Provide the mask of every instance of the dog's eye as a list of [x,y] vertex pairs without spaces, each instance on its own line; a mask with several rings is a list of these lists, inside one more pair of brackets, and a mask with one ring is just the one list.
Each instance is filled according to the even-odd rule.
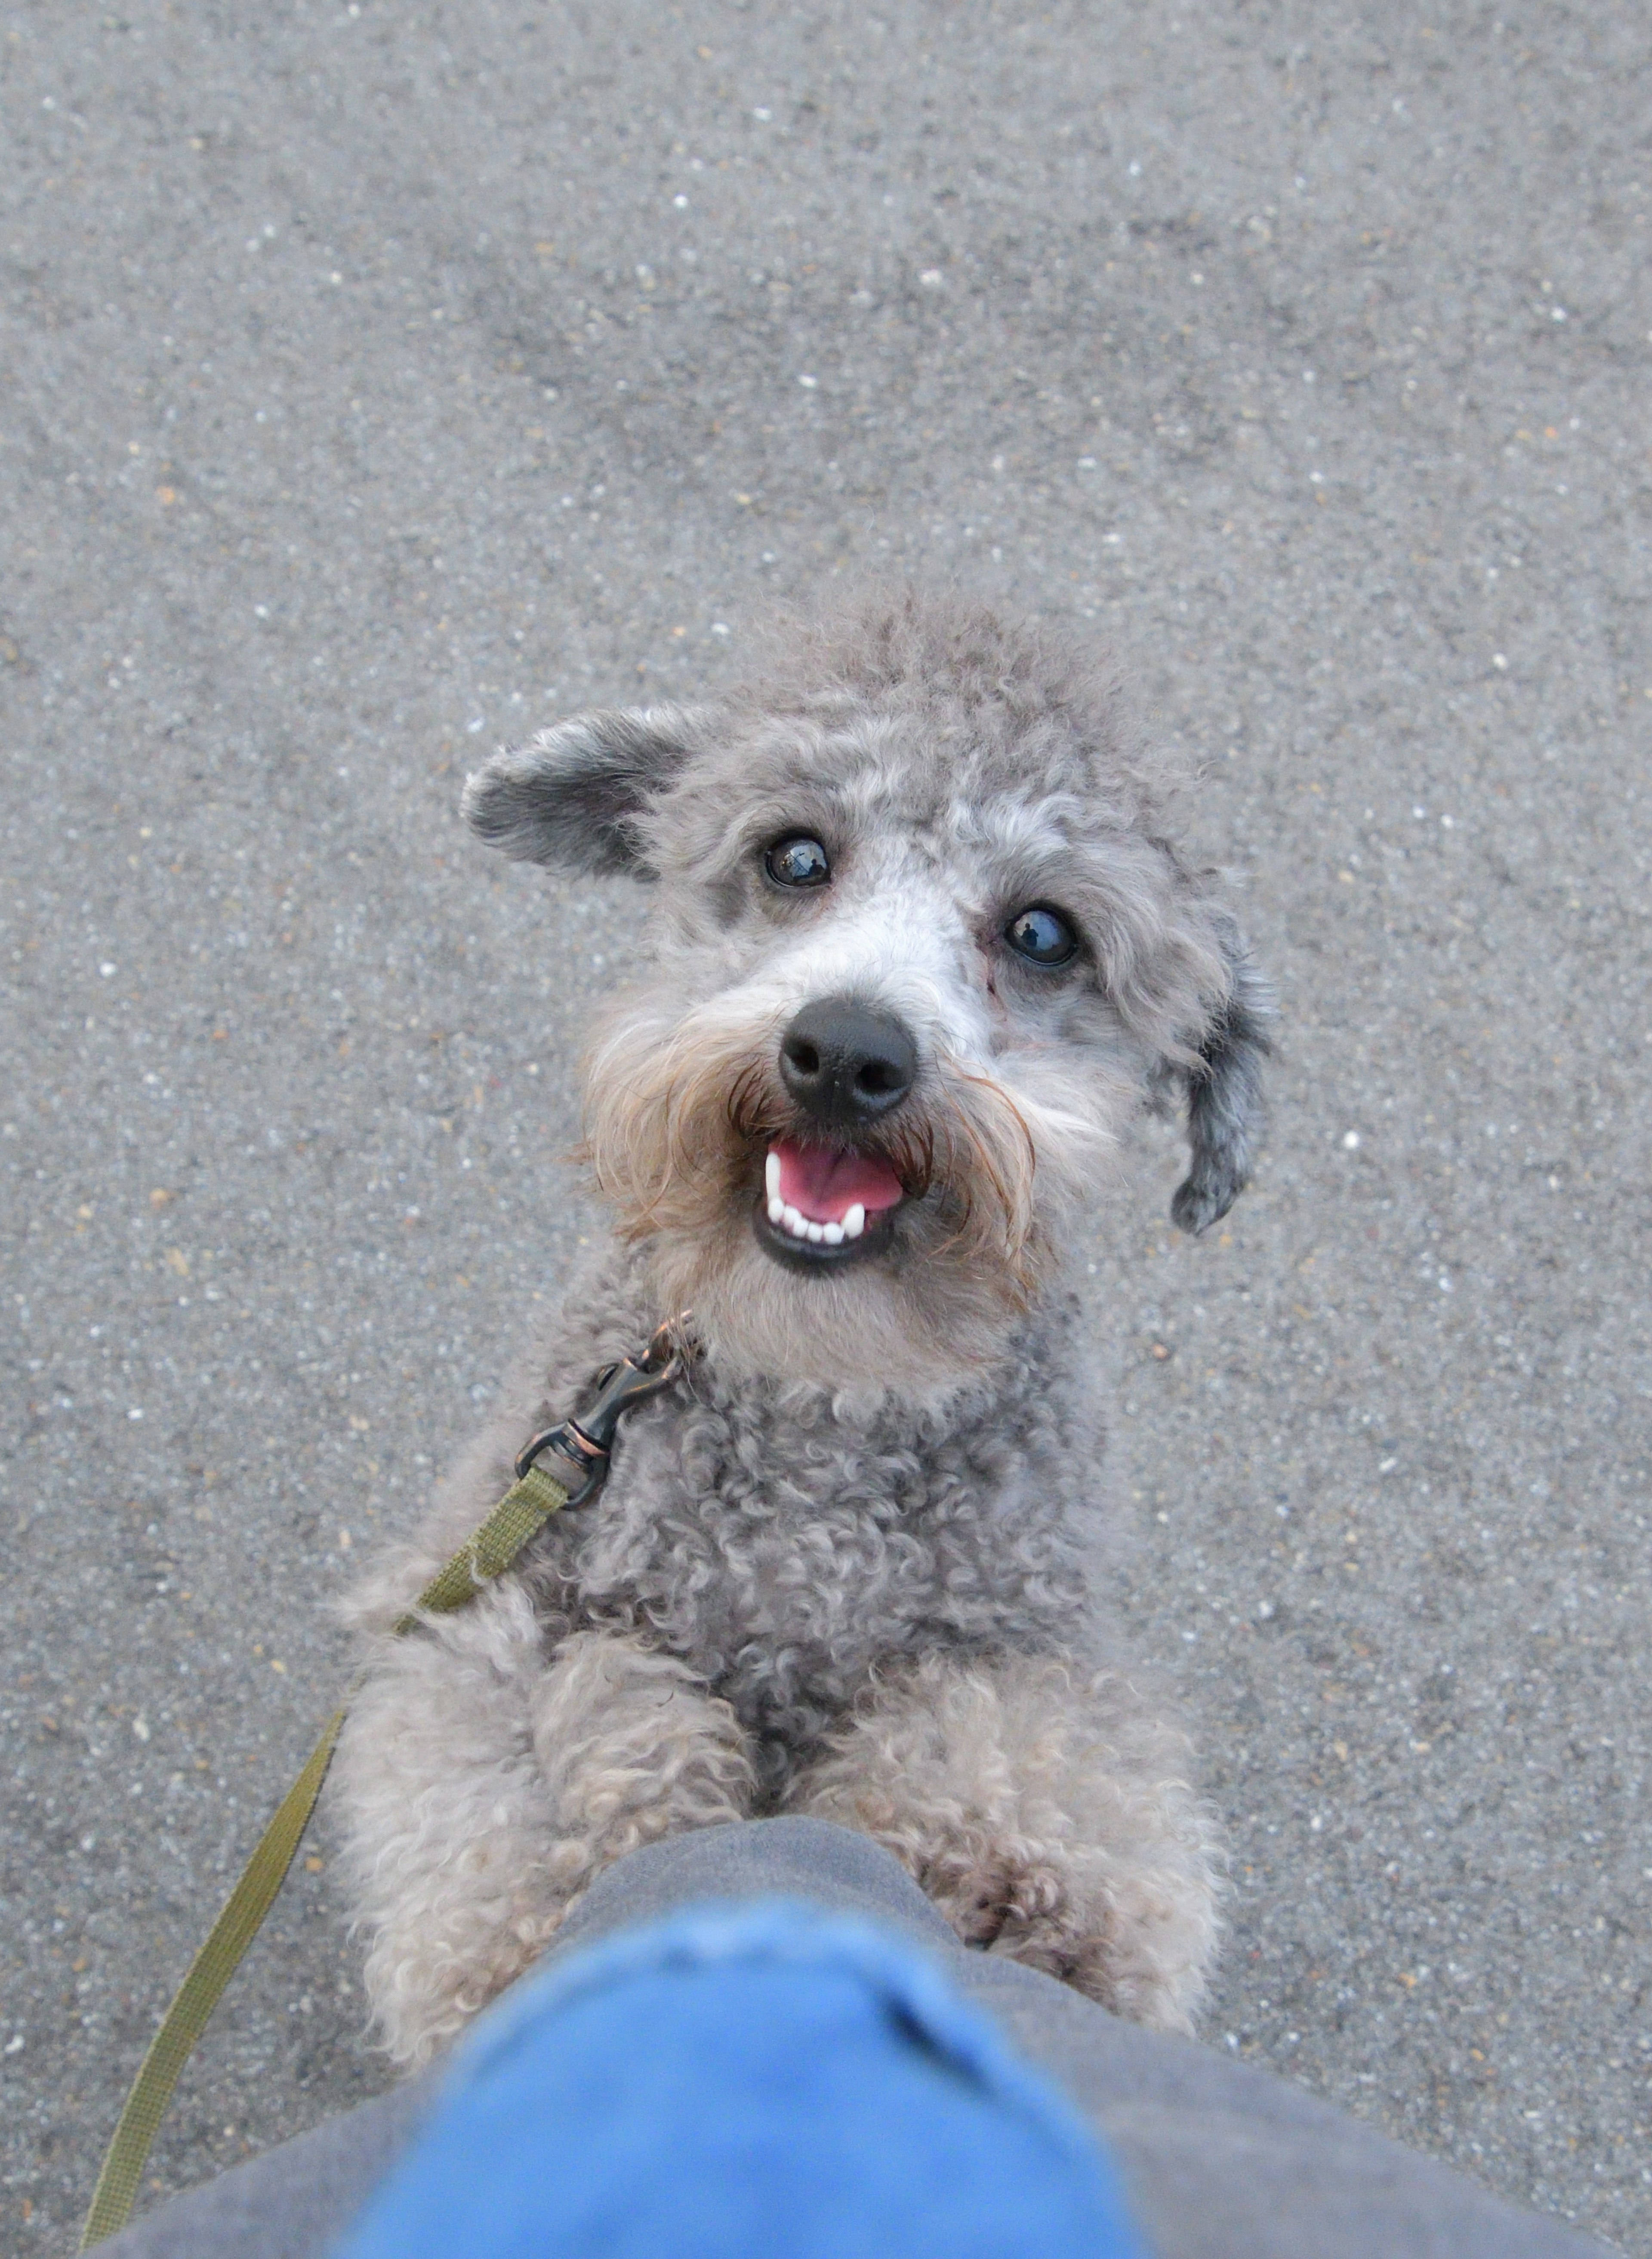
[[806,835],[796,835],[782,840],[768,850],[764,861],[769,876],[778,884],[789,887],[813,887],[826,884],[831,873],[826,850],[819,840]]
[[1057,966],[1068,963],[1077,951],[1077,937],[1064,916],[1044,906],[1032,906],[1018,913],[1005,928],[1005,937],[1012,949],[1029,961],[1043,966]]

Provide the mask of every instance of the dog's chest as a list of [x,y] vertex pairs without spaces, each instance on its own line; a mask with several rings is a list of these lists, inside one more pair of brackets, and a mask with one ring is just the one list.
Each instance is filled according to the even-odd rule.
[[899,1422],[846,1424],[819,1406],[800,1416],[764,1400],[671,1406],[633,1423],[602,1500],[565,1564],[586,1611],[642,1621],[760,1729],[787,1732],[787,1717],[836,1708],[851,1698],[874,1664],[936,1643],[993,1643],[1069,1636],[1085,1597],[1085,1534],[1074,1524],[1070,1439],[1051,1419],[1005,1407],[999,1420],[937,1436],[903,1429]]

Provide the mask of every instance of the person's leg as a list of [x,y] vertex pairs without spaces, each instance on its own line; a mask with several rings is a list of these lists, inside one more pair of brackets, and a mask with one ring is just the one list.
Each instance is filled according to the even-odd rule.
[[[95,2247],[101,2259],[324,2259],[423,2124],[440,2088],[441,2070],[433,2069],[160,2205],[114,2237]],[[247,2098],[247,2120],[257,2127],[256,2097]]]
[[539,1968],[460,2045],[431,2120],[374,2195],[336,2257],[342,2259],[1148,2259],[1107,2159],[1073,2103],[1018,2057],[988,2015],[965,2003],[930,1954],[881,1925],[768,1895],[743,1904],[701,1905],[618,1933]]
[[[1029,2059],[1053,2075],[1086,2113],[1110,2151],[1157,2259],[1605,2259],[1604,2248],[1550,2220],[1521,2212],[1274,2077],[1187,2041],[1130,2027],[1036,1970],[964,1948],[895,1860],[867,1838],[815,1819],[786,1818],[709,1828],[644,1847],[603,1872],[569,1916],[546,1958],[559,1960],[616,1933],[699,1904],[779,1895],[858,1915],[928,1949],[965,1998],[987,2009]],[[387,2170],[387,2144],[408,2138],[433,2094],[439,2070],[166,2205],[103,2248],[108,2259],[323,2259]]]

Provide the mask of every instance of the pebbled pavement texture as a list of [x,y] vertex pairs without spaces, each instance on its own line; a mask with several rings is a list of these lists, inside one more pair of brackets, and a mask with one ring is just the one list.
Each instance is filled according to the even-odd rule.
[[[0,15],[4,822],[5,1790],[1,2249],[63,2252],[152,2023],[342,1678],[329,1596],[462,1436],[590,1211],[559,1158],[575,1129],[569,1072],[590,1004],[623,969],[636,909],[620,885],[561,886],[489,861],[456,823],[458,781],[479,752],[582,703],[725,680],[764,606],[871,572],[951,575],[1116,644],[1158,731],[1204,763],[1207,839],[1235,868],[1284,1010],[1271,1143],[1255,1190],[1204,1244],[1170,1230],[1174,1141],[1148,1131],[1093,1236],[1097,1327],[1121,1402],[1115,1479],[1138,1520],[1124,1603],[1189,1709],[1233,1849],[1230,1935],[1208,2037],[1630,2251],[1652,2245],[1652,1839],[1648,1838],[1648,812],[1649,22],[1633,0],[1465,4],[994,5],[562,7],[11,2]],[[153,2170],[181,2186],[379,2086],[323,1834],[187,2077]]]

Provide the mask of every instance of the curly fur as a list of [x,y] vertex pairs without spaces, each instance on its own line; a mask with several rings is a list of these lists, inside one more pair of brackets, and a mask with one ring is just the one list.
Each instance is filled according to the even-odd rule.
[[1080,1673],[1064,1657],[1020,1657],[964,1666],[933,1653],[875,1678],[787,1792],[787,1807],[862,1829],[894,1852],[967,1942],[1040,1967],[1130,2019],[1155,2027],[1189,2029],[1215,1938],[1214,1832],[1184,1775],[1189,1748],[1120,1672]]
[[[1043,1967],[1141,2022],[1186,2027],[1215,1940],[1216,1861],[1209,1822],[1186,1780],[1186,1745],[1117,1655],[1105,1602],[1112,1526],[1097,1475],[1105,1436],[1078,1306],[1062,1283],[1063,1253],[1130,1109],[1185,1087],[1193,1151],[1184,1219],[1200,1229],[1235,1196],[1254,1138],[1265,1000],[1212,880],[1177,844],[1174,781],[1122,723],[1116,685],[1038,630],[906,598],[793,639],[763,681],[716,709],[584,716],[492,762],[466,791],[472,822],[512,853],[630,873],[656,887],[647,965],[588,1062],[587,1156],[616,1218],[416,1536],[380,1564],[352,1604],[372,1663],[338,1752],[337,1793],[377,2021],[399,2062],[423,2062],[537,1953],[602,1864],[659,1834],[785,1808],[844,1821],[886,1842],[971,1942]],[[850,995],[901,1017],[921,1065],[909,1096],[854,1140],[884,1154],[905,1188],[887,1252],[807,1278],[765,1252],[752,1220],[769,1142],[799,1132],[776,1054],[790,1016],[819,995]],[[466,1610],[394,1640],[388,1628],[507,1486],[523,1436],[567,1415],[593,1374],[688,1304],[703,1354],[672,1391],[630,1415],[599,1503],[552,1522],[520,1566]],[[1008,957],[1004,919],[1027,901],[1057,901],[1082,936],[1083,955],[1057,980]],[[834,879],[817,900],[784,899],[761,880],[763,847],[801,828],[830,844]]]

